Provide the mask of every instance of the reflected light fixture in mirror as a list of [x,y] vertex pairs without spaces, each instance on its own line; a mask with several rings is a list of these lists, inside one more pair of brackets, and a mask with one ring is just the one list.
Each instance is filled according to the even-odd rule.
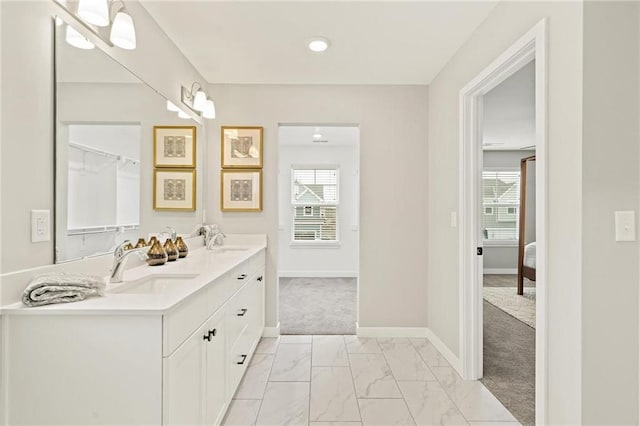
[[111,27],[110,38],[111,41],[114,45],[126,50],[134,50],[136,47],[136,36],[134,23],[132,18],[126,9],[123,2],[119,1],[121,4],[120,8],[115,16]]
[[178,107],[169,100],[166,101],[167,110],[173,112],[179,112],[180,110]]
[[80,49],[87,50],[94,49],[95,45],[76,30],[72,26],[66,25],[65,39],[68,44],[72,46]]
[[182,102],[193,111],[197,114],[207,119],[211,119],[215,118],[215,106],[213,102],[204,91],[201,84],[195,81],[192,85],[190,90],[183,86],[181,91],[182,97]]
[[107,0],[79,0],[78,3],[77,14],[84,20],[89,23],[100,27],[104,27],[108,26],[110,22],[109,15],[109,6]]

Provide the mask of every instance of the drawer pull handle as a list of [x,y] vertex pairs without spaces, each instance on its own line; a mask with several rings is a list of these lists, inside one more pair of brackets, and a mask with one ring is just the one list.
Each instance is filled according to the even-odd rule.
[[261,276],[257,278],[257,281],[261,282],[263,280],[263,276]]
[[237,316],[241,317],[245,315],[247,313],[248,309],[244,308],[242,309],[241,309],[239,313],[238,312]]
[[247,276],[247,274],[242,274],[238,276],[237,279],[240,280],[244,280]]
[[246,360],[248,355],[244,354],[242,355],[241,356],[241,361],[238,361],[237,363],[238,365],[242,365],[244,364]]
[[217,329],[211,329],[213,330],[209,330],[208,334],[210,335],[208,336],[212,336],[215,337],[217,333]]
[[203,336],[203,340],[206,340],[210,342],[212,337],[211,334],[212,333],[208,333]]

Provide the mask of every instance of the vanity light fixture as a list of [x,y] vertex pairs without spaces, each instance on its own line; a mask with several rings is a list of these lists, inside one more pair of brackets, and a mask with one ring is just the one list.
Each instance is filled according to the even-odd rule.
[[108,26],[110,22],[109,11],[109,5],[107,0],[79,0],[78,2],[77,13],[82,19],[89,23],[100,27],[104,27]]
[[328,39],[323,37],[314,37],[309,41],[308,46],[308,48],[312,51],[316,53],[320,53],[326,51],[328,48],[330,44]]
[[131,16],[126,9],[122,1],[114,2],[112,4],[120,3],[120,7],[115,16],[111,27],[110,40],[114,45],[126,50],[134,50],[136,47],[136,36],[135,27]]
[[197,114],[205,118],[210,119],[215,118],[215,106],[212,100],[208,98],[207,94],[200,83],[194,81],[190,90],[183,86],[181,93],[181,100],[186,106]]
[[94,49],[95,45],[71,26],[67,25],[65,35],[65,39],[68,44],[75,47],[80,49],[87,50]]

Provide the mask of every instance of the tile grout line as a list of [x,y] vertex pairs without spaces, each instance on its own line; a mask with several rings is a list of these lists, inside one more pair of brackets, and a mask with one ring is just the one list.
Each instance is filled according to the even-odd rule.
[[[264,390],[262,398],[260,401],[260,405],[254,422],[252,426],[257,424],[257,422],[263,406],[264,398],[268,386],[270,382],[270,378],[273,367],[275,363],[276,356],[279,350],[280,346],[280,342],[278,341],[277,344],[276,350],[274,354],[273,353],[274,357],[270,370],[269,368],[269,374],[267,378],[267,383]],[[276,338],[279,340],[281,338]]]
[[343,334],[342,339],[347,357],[349,368],[350,373],[354,390],[354,394],[356,398],[356,404],[361,424],[364,426],[364,419],[363,419],[361,410],[359,404],[359,400],[360,398],[358,396],[352,369],[351,366],[351,359],[347,349],[347,345],[345,340],[345,336]]
[[[399,391],[402,396],[401,400],[402,399],[414,423],[414,425],[418,425],[418,423],[415,418],[409,407],[401,387],[399,385],[399,379],[398,381],[389,364],[386,356],[384,352],[385,352],[378,339],[376,339],[376,340],[382,351],[383,356],[388,367],[391,374],[395,381]],[[413,345],[409,339],[409,343],[413,348]]]
[[310,373],[309,382],[309,389],[308,408],[307,425],[310,426],[311,420],[311,400],[312,396],[311,391],[312,391],[311,387],[311,383],[313,375],[312,373],[313,369],[313,355],[314,339],[315,341],[313,334],[311,337],[311,345],[310,364],[310,368],[309,375]]

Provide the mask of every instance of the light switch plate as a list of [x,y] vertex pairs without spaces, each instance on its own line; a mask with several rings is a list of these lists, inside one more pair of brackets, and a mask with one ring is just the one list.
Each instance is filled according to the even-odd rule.
[[636,241],[635,230],[635,211],[615,211],[615,237],[616,241],[620,242],[625,241]]
[[38,242],[43,242],[50,241],[51,238],[50,233],[50,210],[31,210],[31,240],[33,243]]

